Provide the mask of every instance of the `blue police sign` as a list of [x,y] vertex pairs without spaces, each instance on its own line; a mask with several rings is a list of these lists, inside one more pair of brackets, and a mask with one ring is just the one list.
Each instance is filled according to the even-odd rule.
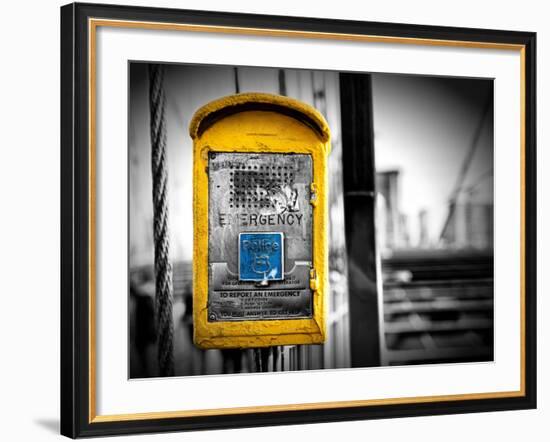
[[239,233],[239,280],[244,281],[257,281],[280,280],[284,280],[284,270],[283,233],[279,232],[275,233]]

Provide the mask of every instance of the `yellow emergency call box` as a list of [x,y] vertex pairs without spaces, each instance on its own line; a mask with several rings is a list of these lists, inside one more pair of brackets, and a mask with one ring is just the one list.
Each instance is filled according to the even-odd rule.
[[327,242],[327,161],[330,148],[330,132],[327,123],[321,114],[309,105],[283,96],[260,93],[243,93],[222,98],[206,104],[195,113],[189,129],[193,142],[193,211],[194,233],[193,270],[193,303],[194,343],[201,348],[245,348],[297,344],[316,344],[325,342],[326,325],[328,257]]

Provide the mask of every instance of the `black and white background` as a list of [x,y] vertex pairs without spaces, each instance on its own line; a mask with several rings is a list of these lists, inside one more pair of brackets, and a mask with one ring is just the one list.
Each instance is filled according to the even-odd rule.
[[[166,156],[168,175],[169,240],[173,273],[174,374],[178,376],[259,372],[258,358],[263,358],[268,371],[282,371],[398,365],[493,361],[493,80],[378,73],[369,74],[272,68],[202,65],[164,64]],[[331,150],[328,162],[329,242],[328,341],[323,345],[275,347],[260,355],[250,350],[201,351],[192,344],[192,252],[193,248],[192,203],[192,142],[187,130],[195,110],[214,99],[240,92],[265,92],[286,95],[310,104],[326,117],[331,131]],[[162,376],[157,363],[157,347],[165,346],[156,339],[154,316],[155,297],[150,115],[148,63],[132,61],[129,66],[128,140],[129,194],[129,261],[130,379]],[[346,198],[351,188],[346,178],[345,150],[365,149],[371,159],[358,167],[374,183],[375,205],[364,213],[362,223],[346,233],[345,217],[355,216],[345,205],[362,204]],[[356,238],[367,238],[376,225],[376,238],[365,243]],[[375,246],[381,259],[382,271],[377,273]],[[361,128],[372,119],[372,135]],[[382,304],[383,314],[377,319],[378,304]],[[369,115],[365,121],[359,118],[362,113]]]

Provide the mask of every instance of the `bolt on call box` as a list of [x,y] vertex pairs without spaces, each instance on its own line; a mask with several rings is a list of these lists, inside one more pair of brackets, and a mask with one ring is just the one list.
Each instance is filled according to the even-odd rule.
[[328,125],[322,115],[307,104],[282,96],[258,93],[244,93],[221,98],[205,105],[196,112],[190,124],[190,134],[193,140],[194,194],[193,315],[195,344],[202,348],[243,348],[298,344],[317,344],[325,341],[326,325],[328,255],[327,244],[327,159],[330,148],[330,135]]

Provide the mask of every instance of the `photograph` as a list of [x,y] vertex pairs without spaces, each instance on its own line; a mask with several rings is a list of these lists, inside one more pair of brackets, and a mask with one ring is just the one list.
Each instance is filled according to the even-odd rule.
[[510,8],[495,0],[356,2],[167,0],[93,1],[32,0],[6,3],[2,28],[2,146],[2,321],[2,423],[0,442],[69,440],[222,442],[365,441],[388,442],[543,441],[550,432],[550,385],[543,376],[550,364],[548,281],[550,204],[549,190],[550,130],[546,130],[550,91],[544,82],[550,72],[550,20],[544,2],[527,0]]
[[[494,276],[493,272],[494,144],[494,79],[485,78],[197,64],[153,63],[146,60],[128,60],[128,379],[206,375],[244,375],[248,373],[346,369],[427,364],[488,363],[494,361]],[[297,323],[321,320],[319,335],[282,340],[232,339],[235,330],[267,324],[292,336]],[[205,266],[194,261],[194,242],[202,233],[207,249]],[[300,146],[318,141],[324,158],[319,161]],[[322,290],[312,285],[311,273],[324,266]],[[326,241],[325,262],[315,264],[322,239]],[[217,335],[219,346],[200,335],[211,328]],[[254,138],[254,147],[243,148],[243,133]],[[199,328],[196,322],[204,309],[205,321]],[[204,170],[205,181],[197,181],[197,174]],[[193,212],[204,205],[204,217]],[[327,220],[313,215],[324,210]],[[321,168],[326,180],[317,181]]]
[[285,425],[536,408],[536,236],[535,79],[536,36],[534,32],[421,24],[325,18],[86,4],[61,7],[61,250],[61,433],[73,437]]

